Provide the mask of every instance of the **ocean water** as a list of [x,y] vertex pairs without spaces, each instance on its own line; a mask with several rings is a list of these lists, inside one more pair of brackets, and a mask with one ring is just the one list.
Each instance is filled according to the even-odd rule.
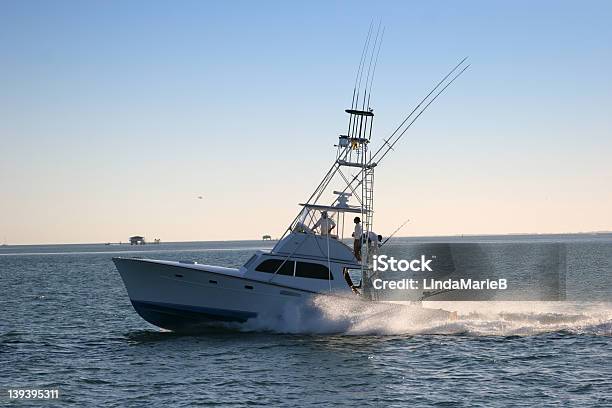
[[[565,244],[570,262],[567,268],[568,292],[583,293],[575,288],[586,280],[596,287],[593,298],[577,297],[561,302],[530,301],[462,302],[427,302],[426,307],[458,311],[457,321],[427,319],[417,307],[398,304],[372,304],[364,308],[356,303],[315,299],[307,314],[288,309],[284,321],[253,321],[230,327],[217,327],[196,335],[182,335],[159,330],[142,320],[133,310],[121,280],[110,259],[114,256],[137,256],[233,266],[240,266],[257,249],[268,249],[270,244],[257,241],[147,245],[142,247],[93,245],[25,246],[0,247],[0,406],[107,406],[112,407],[187,406],[311,406],[317,404],[347,406],[471,406],[494,407],[519,406],[612,406],[612,293],[606,283],[612,274],[612,235],[582,236],[541,236],[396,239],[389,248],[396,250],[426,243],[467,242],[498,245],[528,244],[530,248],[553,243]],[[59,389],[59,399],[40,401],[9,400],[7,389]]]

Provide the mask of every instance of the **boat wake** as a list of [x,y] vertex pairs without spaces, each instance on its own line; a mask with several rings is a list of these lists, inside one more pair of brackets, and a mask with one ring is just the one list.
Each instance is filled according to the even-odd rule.
[[333,298],[326,296],[318,296],[306,305],[288,305],[281,313],[274,316],[260,316],[241,325],[239,329],[245,331],[263,331],[281,333],[304,334],[381,335],[460,335],[483,336],[528,336],[558,332],[577,334],[612,336],[612,303],[534,302],[426,302],[421,306],[416,304],[363,302],[358,300]]

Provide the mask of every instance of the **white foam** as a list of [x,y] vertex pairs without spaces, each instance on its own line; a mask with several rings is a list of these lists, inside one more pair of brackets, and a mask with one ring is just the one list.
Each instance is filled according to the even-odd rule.
[[[564,331],[577,334],[612,335],[612,303],[538,302],[425,302],[421,304],[365,302],[357,300],[333,298],[328,296],[320,296],[303,305],[289,304],[279,313],[273,316],[261,316],[242,325],[240,330],[255,331],[269,331],[281,333],[362,335],[411,335],[434,334],[463,334],[477,336],[525,336]],[[449,312],[456,312],[455,316]]]

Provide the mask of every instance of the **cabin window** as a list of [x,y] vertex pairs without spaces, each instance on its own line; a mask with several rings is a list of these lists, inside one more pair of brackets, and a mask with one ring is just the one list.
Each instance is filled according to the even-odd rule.
[[294,261],[286,261],[279,259],[268,259],[260,263],[255,270],[261,272],[274,273],[278,270],[277,275],[294,276]]
[[329,273],[329,269],[325,266],[320,264],[303,262],[297,262],[295,277],[299,277],[316,279],[333,280],[333,275]]

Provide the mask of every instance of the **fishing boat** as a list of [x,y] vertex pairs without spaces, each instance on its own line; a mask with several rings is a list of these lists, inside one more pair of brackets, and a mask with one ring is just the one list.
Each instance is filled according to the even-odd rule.
[[[372,289],[372,254],[377,250],[365,238],[373,231],[374,215],[374,174],[377,167],[419,117],[469,66],[464,58],[438,82],[405,118],[393,133],[382,141],[376,150],[370,149],[373,133],[374,112],[370,105],[370,96],[382,37],[377,31],[375,39],[371,28],[363,50],[354,86],[351,107],[345,111],[348,115],[348,126],[346,132],[340,135],[334,145],[335,157],[331,166],[307,200],[299,205],[300,209],[279,240],[270,251],[256,251],[241,268],[232,268],[180,261],[118,257],[113,260],[121,276],[133,307],[142,318],[156,326],[175,331],[186,330],[216,322],[243,322],[259,317],[274,317],[280,315],[287,305],[303,305],[316,296],[357,299],[370,302],[379,300],[376,291]],[[352,237],[354,216],[361,219],[363,236]],[[356,246],[361,248],[360,258],[356,256]]]

